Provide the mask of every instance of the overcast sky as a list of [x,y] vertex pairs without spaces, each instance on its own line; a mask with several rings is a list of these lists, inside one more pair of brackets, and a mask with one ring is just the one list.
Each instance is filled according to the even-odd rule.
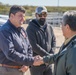
[[0,2],[4,3],[3,4],[16,5],[14,4],[19,5],[27,5],[40,6],[44,6],[42,5],[47,6],[76,6],[76,0],[0,0]]

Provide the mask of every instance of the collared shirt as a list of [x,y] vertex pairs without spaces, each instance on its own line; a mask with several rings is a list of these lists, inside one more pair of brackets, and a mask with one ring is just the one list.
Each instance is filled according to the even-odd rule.
[[64,45],[66,45],[75,35],[76,37],[76,34],[71,37],[65,40]]
[[[32,56],[32,49],[28,39],[27,35],[25,31],[22,27],[17,28],[8,20],[0,29],[0,64],[17,65],[15,66],[20,65],[28,65],[29,66],[33,64],[34,60],[34,58]],[[25,33],[22,33],[23,32]]]

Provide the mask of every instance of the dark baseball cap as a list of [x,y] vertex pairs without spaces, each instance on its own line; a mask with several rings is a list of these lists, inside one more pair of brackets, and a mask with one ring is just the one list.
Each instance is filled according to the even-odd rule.
[[35,13],[40,14],[43,12],[46,12],[47,14],[47,10],[45,6],[40,6],[36,8]]

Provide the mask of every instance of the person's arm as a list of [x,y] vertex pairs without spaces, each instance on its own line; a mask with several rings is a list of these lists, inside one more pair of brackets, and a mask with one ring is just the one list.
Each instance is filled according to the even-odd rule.
[[7,31],[5,31],[1,32],[0,30],[0,50],[2,50],[2,51],[8,60],[15,62],[21,65],[28,65],[26,66],[30,65],[28,66],[33,65],[34,59],[34,57],[27,55],[29,54],[26,55],[23,53],[18,51],[20,50],[15,50],[15,48],[13,42],[12,37],[9,30],[9,32]]
[[46,64],[50,64],[54,63],[56,58],[58,55],[59,54],[49,54],[51,55],[43,56],[43,62]]
[[39,60],[37,61],[38,63],[34,66],[38,66],[42,64],[47,64],[45,65],[53,64],[54,63],[56,58],[58,54],[52,55],[54,54],[51,54],[46,56],[40,57],[39,55]]
[[32,25],[28,26],[26,30],[28,35],[29,40],[32,46],[34,52],[41,56],[48,55],[49,53],[45,50],[38,44],[37,43],[35,32],[35,30],[30,26]]
[[54,51],[56,47],[56,38],[52,27],[50,26],[52,36],[52,40],[51,45],[52,48],[51,48],[53,52],[54,52]]

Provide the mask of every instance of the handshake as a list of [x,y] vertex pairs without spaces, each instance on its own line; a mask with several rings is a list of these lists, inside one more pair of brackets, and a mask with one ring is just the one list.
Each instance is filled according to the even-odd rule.
[[33,65],[36,66],[41,66],[39,65],[44,64],[43,59],[40,55],[38,55],[34,57],[34,61]]
[[[34,57],[34,61],[33,65],[36,66],[41,66],[39,65],[44,64],[43,59],[41,56],[38,55]],[[29,68],[29,66],[27,66],[23,65],[19,70],[19,71],[26,72]]]

